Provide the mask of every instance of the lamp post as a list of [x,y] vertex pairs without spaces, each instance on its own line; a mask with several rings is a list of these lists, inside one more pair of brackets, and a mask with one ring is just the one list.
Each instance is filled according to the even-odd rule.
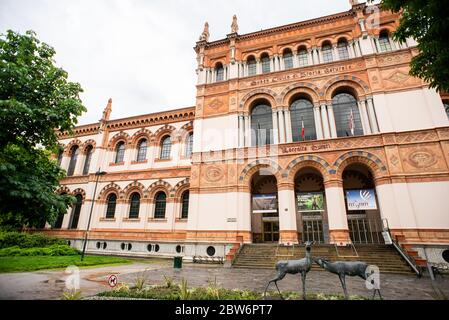
[[82,254],[81,257],[81,261],[83,261],[85,253],[87,242],[88,234],[90,226],[93,209],[95,200],[97,187],[100,176],[107,174],[107,172],[103,171],[101,171],[100,169],[95,173],[96,179],[96,180],[93,197],[91,205],[90,211],[87,228],[86,228],[84,241],[83,246]]

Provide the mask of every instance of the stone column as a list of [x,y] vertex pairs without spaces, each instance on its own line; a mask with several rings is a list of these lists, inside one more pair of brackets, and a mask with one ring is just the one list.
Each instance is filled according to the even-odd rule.
[[261,61],[262,60],[258,59],[256,61],[256,74],[262,74],[262,66]]
[[285,125],[286,135],[286,141],[287,143],[291,143],[292,141],[292,133],[291,120],[290,111],[288,107],[287,106],[284,110]]
[[373,101],[373,98],[369,98],[365,101],[367,101],[368,111],[369,118],[372,131],[373,134],[379,133],[379,128],[376,114]]
[[274,144],[278,144],[279,142],[279,135],[278,122],[278,118],[277,113],[275,110],[272,112],[273,130],[273,142]]
[[273,57],[271,58],[270,59],[270,71],[273,72],[277,70],[275,70],[274,57]]
[[247,147],[251,146],[251,139],[250,126],[250,122],[249,115],[244,115],[244,119],[245,137],[245,147]]
[[293,52],[293,58],[292,56],[293,62],[293,68],[298,68],[299,66],[298,55],[296,51],[294,54]]
[[279,222],[280,236],[279,243],[284,244],[297,244],[298,242],[297,230],[295,200],[295,196],[294,187],[289,185],[278,185],[279,213]]
[[366,109],[365,100],[361,100],[363,101],[358,101],[358,107],[361,118],[362,125],[364,134],[371,134],[371,130],[367,114]]
[[308,49],[307,53],[308,51],[307,58],[308,62],[307,62],[309,66],[313,65],[313,51],[311,49]]
[[323,132],[324,139],[326,139],[330,138],[330,133],[329,124],[326,107],[326,104],[322,104],[320,107],[321,111],[321,116]]
[[284,62],[283,55],[280,55],[279,57],[280,65],[280,69],[278,70],[282,71],[280,70],[285,70],[285,66]]
[[350,243],[349,231],[348,227],[346,211],[344,197],[344,192],[341,180],[339,183],[333,182],[325,182],[325,192],[327,209],[329,228],[330,243],[332,244],[345,245]]
[[278,110],[279,124],[279,143],[285,143],[285,121],[284,117],[283,110]]
[[245,132],[244,127],[244,118],[243,114],[239,114],[238,116],[238,120],[239,136],[239,144],[238,142],[239,148],[245,147],[244,146],[244,136]]
[[354,57],[354,51],[353,49],[354,45],[353,41],[352,41],[348,43],[348,47],[347,50],[348,48],[349,59],[353,59]]
[[319,140],[323,139],[322,121],[321,120],[320,108],[319,105],[318,106],[314,106],[313,111],[314,109],[314,117],[316,131],[318,141]]
[[339,55],[338,54],[337,45],[335,44],[333,45],[332,46],[332,53],[333,57],[332,61],[339,61],[340,59]]
[[330,128],[330,134],[332,138],[337,138],[337,134],[336,127],[335,119],[334,115],[333,108],[332,104],[331,104],[327,106],[328,115],[328,119]]

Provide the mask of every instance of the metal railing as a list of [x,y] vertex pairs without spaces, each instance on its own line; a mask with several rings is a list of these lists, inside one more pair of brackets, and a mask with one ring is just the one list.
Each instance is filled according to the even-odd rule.
[[372,219],[365,217],[357,215],[353,216],[348,215],[348,222],[349,232],[351,240],[355,244],[385,244],[382,234],[383,229],[381,221],[378,219]]
[[325,241],[324,236],[323,221],[321,217],[317,217],[312,219],[303,217],[302,241],[304,242],[309,241],[315,241],[315,243],[320,244],[324,243]]

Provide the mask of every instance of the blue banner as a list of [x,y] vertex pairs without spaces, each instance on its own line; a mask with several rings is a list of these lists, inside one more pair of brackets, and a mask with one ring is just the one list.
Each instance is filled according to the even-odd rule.
[[352,190],[346,191],[347,203],[349,211],[354,210],[376,210],[377,206],[376,201],[374,189],[363,189],[359,190]]

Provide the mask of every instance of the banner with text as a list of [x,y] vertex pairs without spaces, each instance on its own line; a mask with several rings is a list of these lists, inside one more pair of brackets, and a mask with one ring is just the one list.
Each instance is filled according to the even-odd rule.
[[360,210],[376,210],[377,208],[375,193],[374,189],[363,189],[359,190],[347,190],[346,193],[348,209],[349,211]]
[[253,195],[252,200],[252,209],[253,213],[276,213],[278,208],[277,203],[277,196],[274,194],[268,194],[270,195],[264,194],[266,195]]
[[324,210],[324,194],[321,192],[311,192],[307,193],[301,193],[297,195],[297,199],[298,211],[301,212],[323,212]]

